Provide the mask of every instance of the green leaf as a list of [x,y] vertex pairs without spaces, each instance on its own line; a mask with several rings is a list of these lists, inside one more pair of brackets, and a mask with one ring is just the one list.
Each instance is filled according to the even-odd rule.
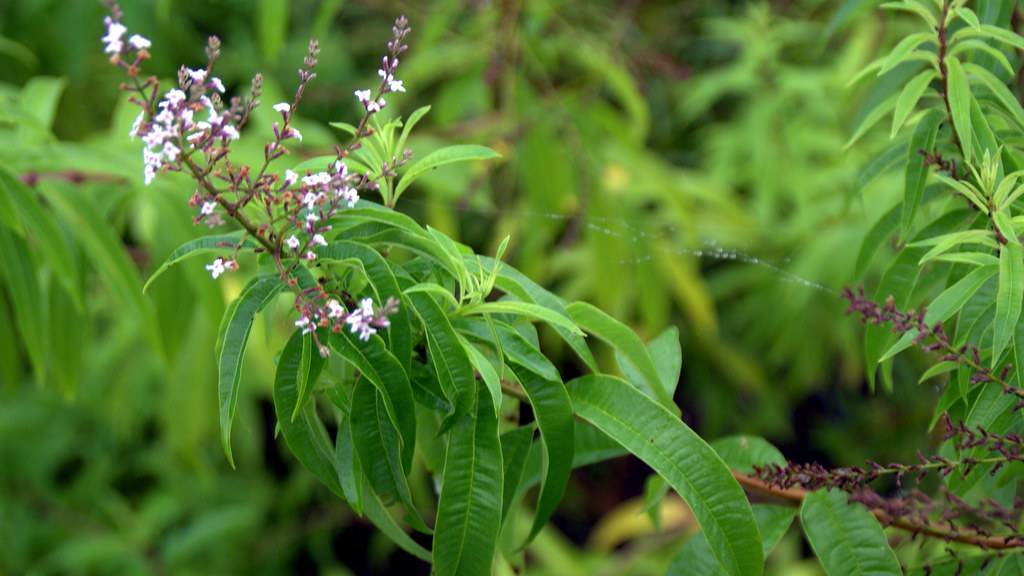
[[[493,326],[503,353],[511,363],[515,363],[547,380],[561,380],[561,376],[554,365],[545,355],[520,333],[510,326],[502,322],[494,321]],[[462,319],[457,326],[475,339],[493,344],[493,335],[489,327],[484,323],[475,319]]]
[[525,470],[525,465],[531,451],[534,431],[534,426],[532,425],[522,426],[501,434],[500,440],[502,449],[502,456],[504,471],[503,476],[504,480],[502,510],[501,516],[503,520],[508,517],[508,512],[517,493]]
[[476,145],[456,145],[440,149],[433,152],[413,163],[406,169],[394,191],[393,203],[397,201],[406,188],[426,172],[441,166],[459,162],[494,159],[500,157],[498,153],[487,147]]
[[136,318],[153,349],[162,354],[162,345],[150,303],[145,300],[141,288],[141,281],[137,269],[114,230],[85,195],[64,193],[66,189],[59,189],[41,184],[40,189],[77,240],[109,292],[115,296],[128,314]]
[[1002,51],[978,39],[969,39],[957,43],[948,53],[949,56],[958,56],[961,52],[968,51],[980,51],[984,52],[991,57],[1011,76],[1015,74],[1013,66]]
[[18,107],[34,119],[42,129],[51,130],[59,102],[64,89],[67,84],[67,80],[60,78],[37,76],[29,79],[18,95]]
[[414,540],[404,531],[400,528],[388,512],[379,498],[366,484],[368,480],[364,475],[361,479],[363,485],[362,492],[364,496],[364,512],[373,524],[401,548],[415,557],[425,562],[430,562],[432,558],[432,553]]
[[874,223],[865,236],[859,251],[855,267],[855,277],[862,278],[878,249],[892,233],[900,222],[901,205],[897,205],[886,213]]
[[1001,247],[999,259],[999,278],[995,317],[993,322],[992,359],[991,363],[993,368],[999,363],[1002,353],[1014,335],[1020,315],[1024,296],[1024,249],[1014,236],[1013,241],[1009,242]]
[[408,377],[398,360],[387,349],[379,336],[373,336],[367,341],[359,340],[357,336],[347,331],[337,334],[332,334],[329,340],[330,346],[355,367],[379,392],[387,415],[391,423],[399,434],[403,466],[406,472],[410,470],[415,444],[416,420],[412,387]]
[[25,235],[30,244],[35,245],[51,269],[62,288],[71,299],[77,309],[82,310],[82,298],[74,279],[78,277],[78,267],[65,239],[65,235],[57,223],[51,211],[41,205],[33,191],[23,184],[16,176],[0,167],[0,194],[11,206],[16,224],[10,228],[20,235]]
[[680,409],[674,404],[671,396],[667,393],[649,352],[638,336],[628,327],[599,309],[585,302],[574,302],[567,307],[567,312],[575,323],[619,351],[636,369],[644,379],[632,383],[644,391],[673,413],[678,414]]
[[[504,264],[499,268],[499,276],[496,284],[501,290],[514,295],[522,301],[533,302],[551,309],[562,314],[567,314],[564,302],[557,296],[542,287],[511,266]],[[592,372],[598,372],[599,368],[584,338],[575,332],[556,326],[555,330]],[[477,266],[481,265],[486,266],[488,270],[493,270],[499,263],[490,258],[480,257]],[[467,263],[472,263],[472,259],[467,259]]]
[[963,39],[977,36],[994,39],[999,42],[1020,50],[1024,50],[1024,38],[1013,32],[1000,27],[989,24],[981,24],[980,30],[972,27],[963,29],[954,34],[951,42],[956,43]]
[[945,321],[950,318],[962,308],[967,302],[997,271],[997,266],[983,266],[972,271],[946,289],[932,301],[928,307],[923,320],[927,326],[932,326],[936,323]]
[[730,575],[760,575],[763,567],[762,544],[752,511],[742,490],[726,465],[713,449],[676,416],[624,381],[617,378],[603,375],[592,375],[573,380],[568,386],[574,409],[578,415],[598,428],[649,465],[669,483],[691,508],[723,569]]
[[891,137],[895,137],[906,120],[915,108],[918,102],[928,87],[930,83],[937,75],[933,69],[929,68],[913,78],[905,87],[896,101],[891,132]]
[[515,372],[531,404],[540,432],[543,450],[542,467],[543,476],[533,524],[524,546],[538,534],[554,513],[564,493],[572,468],[574,437],[573,413],[571,403],[564,384],[559,380],[547,381],[524,369],[518,368]]
[[404,504],[413,527],[422,532],[429,533],[429,529],[421,518],[413,501],[406,474],[408,467],[403,465],[399,437],[384,407],[383,394],[373,385],[361,380],[356,384],[352,394],[352,405],[349,420],[349,425],[355,449],[364,472],[373,490],[382,497],[384,503],[390,504],[397,497]]
[[750,475],[754,472],[754,466],[763,466],[769,464],[785,465],[787,461],[780,451],[774,446],[763,438],[755,436],[739,435],[718,439],[711,443],[712,447],[731,468]]
[[256,248],[257,244],[249,238],[242,240],[241,233],[232,233],[228,234],[209,235],[186,242],[173,251],[150,276],[144,285],[142,291],[146,292],[151,284],[166,271],[180,262],[195,256],[220,252],[232,252],[240,243],[243,250],[250,250]]
[[[677,554],[666,572],[666,576],[717,576],[725,573],[715,558],[703,532],[698,532],[691,536]],[[763,504],[752,505],[752,510],[762,537],[763,553],[766,558],[789,528],[797,512],[796,508],[791,507]]]
[[427,105],[417,109],[410,114],[403,124],[403,128],[399,138],[393,151],[395,155],[401,156],[404,152],[407,140],[412,130],[419,121],[431,110],[431,106]]
[[309,374],[301,376],[303,337],[300,331],[295,331],[282,351],[278,362],[273,391],[273,399],[279,427],[290,450],[304,467],[337,496],[345,498],[339,481],[337,456],[329,437],[313,406],[308,406],[301,410],[301,417],[295,421],[290,418],[298,399],[298,380],[302,377],[314,382],[323,368],[323,359],[317,354],[312,356],[308,366]]
[[881,102],[865,115],[854,131],[852,136],[844,145],[844,150],[851,147],[869,130],[891,111],[896,107],[897,95],[894,95]]
[[954,127],[965,156],[964,160],[970,163],[972,151],[972,141],[973,133],[970,112],[972,98],[968,81],[963,67],[957,58],[946,58],[946,64],[947,68],[948,100]]
[[501,379],[490,360],[467,340],[460,333],[459,339],[469,356],[474,368],[479,374],[490,394],[491,399],[491,403],[495,411],[496,417],[500,416],[502,401]]
[[903,236],[908,235],[911,231],[916,214],[921,201],[927,180],[929,169],[925,156],[922,152],[930,153],[934,147],[937,131],[943,120],[943,113],[933,110],[926,114],[915,128],[914,132],[909,142],[906,159],[904,198],[901,214],[901,227]]
[[845,492],[820,490],[807,494],[800,510],[800,517],[806,537],[829,576],[877,576],[902,574],[899,562],[890,547],[882,527],[870,512],[859,504],[848,503]]
[[[671,326],[647,344],[648,350],[657,370],[661,384],[670,397],[674,395],[681,374],[682,360],[678,328]],[[628,381],[642,381],[643,377],[633,364],[616,348],[615,353],[617,363]]]
[[951,361],[943,361],[932,366],[919,378],[918,383],[921,383],[935,377],[955,370],[959,367],[959,363]]
[[490,573],[493,555],[501,522],[503,490],[503,473],[502,453],[498,435],[498,423],[490,406],[485,402],[476,402],[469,408],[476,413],[457,416],[450,430],[438,507],[433,549],[434,571],[440,576],[458,575],[476,576]]
[[406,295],[422,323],[427,339],[430,360],[434,367],[446,398],[452,403],[455,415],[466,414],[475,403],[476,383],[471,362],[467,353],[447,317],[438,305],[428,294],[414,293]]
[[[4,228],[0,228],[0,260],[3,264],[0,268],[0,279],[4,279],[22,343],[32,364],[36,383],[42,385],[45,381],[48,337],[46,333],[47,322],[37,273],[31,262],[26,244],[19,238],[13,235]],[[11,330],[6,325],[3,330]]]
[[[218,382],[219,416],[222,447],[230,464],[234,467],[230,438],[240,390],[241,368],[245,350],[255,315],[265,307],[278,293],[284,286],[277,274],[266,274],[257,277],[250,281],[236,300],[231,303],[225,312],[221,322],[216,345],[216,355],[218,366]],[[301,362],[301,338],[298,352]]]
[[891,70],[905,61],[910,54],[920,45],[927,42],[935,42],[935,37],[933,33],[929,32],[920,32],[904,37],[892,50],[884,61],[877,75],[880,76]]
[[487,302],[465,307],[459,312],[464,315],[475,314],[509,314],[550,323],[553,327],[557,326],[580,335],[585,334],[566,315],[537,304],[506,300]]
[[979,80],[993,95],[1002,106],[1006,112],[1008,112],[1019,128],[1024,128],[1024,109],[1017,98],[1005,84],[997,77],[988,70],[976,64],[970,63],[964,63],[964,70]]
[[855,195],[859,194],[878,177],[892,169],[906,157],[907,140],[903,137],[897,137],[892,144],[877,154],[859,170],[851,187],[850,194]]
[[955,9],[955,14],[967,24],[975,29],[980,31],[982,26],[976,14],[969,8],[961,6]]

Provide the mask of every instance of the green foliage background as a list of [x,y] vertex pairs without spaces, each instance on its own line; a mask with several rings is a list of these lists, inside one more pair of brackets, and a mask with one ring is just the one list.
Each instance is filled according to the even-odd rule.
[[[844,315],[837,289],[862,277],[855,268],[861,239],[876,220],[902,198],[902,175],[865,170],[893,144],[878,130],[845,149],[852,130],[887,88],[849,89],[847,80],[911,29],[906,20],[871,10],[872,2],[532,1],[344,2],[340,0],[123,1],[127,25],[154,40],[152,69],[170,79],[179,63],[199,64],[206,34],[219,34],[225,45],[219,72],[231,91],[246,90],[251,72],[264,71],[268,104],[290,91],[309,36],[321,40],[321,65],[302,109],[303,155],[323,155],[338,136],[326,123],[355,116],[354,90],[371,79],[394,15],[405,12],[414,28],[402,76],[410,91],[392,102],[405,114],[426,103],[433,106],[410,145],[417,154],[443,143],[480,143],[502,152],[501,162],[445,168],[420,180],[402,200],[402,209],[487,254],[510,233],[509,263],[567,299],[587,300],[634,327],[646,341],[678,325],[684,358],[677,399],[686,420],[706,439],[739,433],[764,435],[793,459],[845,464],[908,458],[921,445],[936,393],[906,377],[887,397],[866,396],[859,325]],[[90,1],[12,0],[0,4],[0,166],[5,174],[31,179],[48,206],[55,246],[30,245],[2,231],[0,315],[0,573],[282,573],[319,570],[323,573],[424,570],[342,506],[297,465],[275,436],[270,390],[275,358],[288,336],[287,306],[256,325],[245,361],[246,386],[235,433],[237,471],[229,469],[218,442],[214,340],[226,302],[244,286],[243,276],[213,283],[197,261],[172,270],[143,297],[142,280],[175,246],[204,232],[189,225],[188,182],[161,177],[152,188],[141,187],[141,154],[126,135],[134,113],[115,89],[120,78],[100,53],[102,6]],[[648,469],[622,459],[576,473],[554,523],[529,548],[539,574],[662,574],[693,524],[663,508],[660,534],[625,510],[641,496]],[[768,561],[772,574],[816,573],[817,565],[796,538],[785,538]],[[543,343],[572,375],[575,361],[552,339]],[[73,183],[45,174],[79,171],[105,176]],[[87,296],[73,303],[58,284],[68,280]],[[244,138],[239,145],[255,158],[262,154],[259,138]],[[870,282],[888,258],[876,257],[865,273]],[[274,114],[265,107],[253,128],[268,128]],[[911,374],[912,355],[894,368]],[[612,369],[612,354],[598,359]]]

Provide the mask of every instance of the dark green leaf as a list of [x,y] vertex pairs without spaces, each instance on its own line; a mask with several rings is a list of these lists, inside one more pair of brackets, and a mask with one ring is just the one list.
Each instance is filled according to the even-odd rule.
[[807,494],[801,507],[800,516],[805,534],[828,576],[878,576],[903,574],[900,565],[890,546],[882,528],[872,514],[860,504],[848,503],[848,495],[842,491],[820,490]]

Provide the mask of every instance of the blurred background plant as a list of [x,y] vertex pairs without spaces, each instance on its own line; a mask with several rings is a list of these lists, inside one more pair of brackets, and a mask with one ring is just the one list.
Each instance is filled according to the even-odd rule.
[[[504,154],[500,165],[445,167],[417,181],[401,208],[487,254],[511,233],[510,263],[568,299],[585,299],[631,324],[647,339],[678,325],[685,358],[677,398],[686,420],[708,439],[738,433],[764,435],[793,459],[857,465],[865,459],[906,460],[922,445],[935,394],[898,378],[913,356],[896,364],[895,392],[885,397],[866,396],[859,324],[844,317],[839,287],[875,277],[887,258],[859,259],[860,239],[902,196],[902,175],[885,171],[895,160],[886,130],[870,131],[846,147],[874,103],[898,89],[898,78],[861,92],[846,87],[855,72],[911,28],[903,18],[870,10],[876,2],[536,1],[345,2],[341,0],[123,0],[128,25],[161,47],[151,68],[170,79],[179,64],[199,64],[206,35],[218,34],[225,45],[218,69],[230,92],[245,91],[254,70],[264,71],[264,103],[290,91],[309,37],[320,39],[323,64],[303,103],[303,155],[321,156],[346,135],[327,126],[355,115],[352,91],[367,84],[394,15],[405,12],[412,22],[415,48],[402,67],[411,93],[392,102],[404,113],[432,105],[409,146],[416,152],[452,142],[485,144]],[[140,153],[127,136],[134,113],[114,88],[119,80],[101,53],[102,5],[88,1],[14,0],[0,3],[0,198],[30,231],[23,236],[0,226],[0,379],[0,542],[0,573],[401,572],[423,568],[326,495],[278,445],[269,393],[273,359],[290,327],[283,310],[270,311],[254,335],[246,361],[247,397],[240,403],[234,472],[226,465],[217,440],[215,367],[212,346],[227,297],[236,295],[246,278],[212,283],[198,262],[176,267],[143,297],[142,280],[175,247],[204,231],[188,227],[188,181],[163,178],[144,189]],[[662,574],[693,523],[679,501],[668,497],[659,506],[660,530],[642,512],[646,468],[621,459],[576,473],[558,517],[529,549],[537,574]],[[768,563],[778,574],[815,573],[798,537],[783,540]],[[254,117],[252,130],[268,132],[275,113],[266,107]],[[57,280],[67,275],[89,297],[75,302]],[[243,137],[239,149],[258,158],[260,140]],[[573,371],[572,356],[562,353],[564,373]]]

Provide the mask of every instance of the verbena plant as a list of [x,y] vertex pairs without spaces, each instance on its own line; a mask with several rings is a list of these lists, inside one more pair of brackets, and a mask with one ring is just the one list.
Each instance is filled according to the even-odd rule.
[[[648,347],[627,327],[589,304],[564,302],[501,261],[507,239],[494,258],[483,257],[392,209],[408,186],[426,171],[443,164],[498,156],[480,146],[453,146],[413,160],[404,148],[409,132],[426,111],[422,108],[404,121],[384,118],[385,98],[406,88],[396,76],[408,28],[403,17],[396,20],[377,87],[354,93],[365,113],[355,125],[337,123],[353,137],[333,155],[280,170],[291,141],[302,138],[291,122],[319,56],[315,41],[311,43],[293,100],[273,105],[280,116],[258,166],[235,162],[231,149],[259,102],[261,80],[255,77],[250,94],[222,102],[223,84],[212,74],[220,42],[211,37],[205,67],[180,69],[175,87],[162,93],[159,81],[142,73],[151,42],[126,30],[116,5],[106,23],[105,50],[128,77],[123,86],[142,109],[131,134],[143,140],[146,183],[169,171],[185,172],[195,180],[194,223],[228,230],[181,245],[148,281],[189,257],[218,254],[205,266],[214,279],[237,271],[244,254],[256,255],[256,273],[225,313],[217,343],[221,429],[224,451],[231,461],[231,432],[241,381],[241,361],[255,315],[282,292],[294,300],[295,331],[278,357],[273,396],[281,433],[294,455],[324,484],[408,552],[431,563],[438,574],[487,574],[494,564],[522,563],[521,549],[542,529],[557,507],[573,467],[622,453],[620,445],[643,459],[689,502],[723,568],[730,574],[760,573],[764,558],[752,509],[724,461],[680,420],[672,396],[678,379],[679,347],[671,332]],[[576,354],[589,374],[567,382],[539,348],[534,321],[550,326]],[[513,504],[535,483],[540,483],[534,520],[522,531],[508,522]],[[599,370],[585,333],[613,347],[628,381]],[[437,500],[414,499],[409,475],[423,468],[435,478]],[[420,537],[411,537],[389,511],[391,506]],[[497,555],[499,532],[513,530]],[[523,420],[520,408],[529,403],[533,417]],[[377,193],[382,205],[362,198]]]
[[[870,299],[849,289],[850,308],[869,322],[865,344],[871,380],[879,363],[888,387],[892,357],[915,344],[941,356],[924,377],[948,376],[934,419],[944,425],[944,448],[919,462],[836,469],[786,463],[777,450],[758,438],[730,438],[709,446],[684,424],[672,399],[679,373],[679,345],[672,331],[646,345],[627,327],[586,302],[567,303],[500,261],[509,241],[502,241],[495,258],[484,257],[393,209],[403,192],[424,172],[444,164],[497,157],[489,148],[455,145],[414,160],[404,146],[424,108],[402,121],[382,112],[404,85],[396,76],[408,26],[398,18],[374,88],[355,92],[364,113],[356,125],[337,123],[353,137],[332,155],[285,168],[290,142],[302,138],[292,122],[319,55],[312,42],[292,101],[273,105],[280,117],[257,165],[238,163],[232,149],[262,93],[258,75],[248,95],[222,102],[223,84],[212,74],[220,42],[210,39],[205,67],[180,69],[176,87],[161,93],[159,80],[141,74],[151,43],[125,30],[116,6],[106,24],[105,51],[128,75],[124,87],[142,109],[131,133],[144,142],[145,182],[177,170],[194,179],[194,223],[227,230],[182,245],[149,280],[187,258],[215,254],[205,267],[215,279],[251,260],[255,274],[225,313],[217,343],[222,441],[228,460],[244,350],[256,314],[283,293],[294,302],[294,332],[277,359],[273,396],[280,432],[297,459],[326,486],[411,554],[430,562],[439,574],[482,574],[523,564],[522,550],[554,514],[573,467],[629,452],[648,463],[664,481],[651,483],[649,504],[672,488],[686,500],[703,530],[680,549],[669,573],[759,574],[765,557],[789,527],[795,508],[749,503],[742,489],[800,505],[802,529],[829,574],[896,574],[903,571],[882,524],[942,543],[1000,551],[963,554],[947,565],[1016,566],[1019,555],[995,555],[1022,547],[1015,496],[1023,442],[1019,436],[1018,330],[1024,287],[1024,257],[1017,232],[1024,222],[1013,210],[1024,190],[1017,131],[1024,126],[1024,112],[1000,73],[1015,71],[1002,46],[1024,48],[1024,38],[994,24],[1007,16],[1000,3],[984,3],[978,15],[962,2],[905,1],[887,6],[918,15],[928,29],[908,37],[866,71],[905,74],[906,85],[867,115],[855,138],[893,111],[892,133],[911,132],[898,158],[906,159],[905,201],[874,226],[861,251],[865,260],[894,233],[902,241],[899,253]],[[588,374],[566,382],[538,344],[534,322],[548,325],[575,353]],[[885,498],[868,487],[881,478],[921,482],[932,473],[942,478],[938,499],[918,490]],[[600,370],[586,333],[614,349],[623,379]],[[540,484],[530,526],[516,526],[514,506],[534,484]],[[412,488],[421,470],[433,476],[436,500]],[[23,233],[13,207],[4,207],[10,229]],[[928,310],[905,311],[913,302],[928,300]]]

